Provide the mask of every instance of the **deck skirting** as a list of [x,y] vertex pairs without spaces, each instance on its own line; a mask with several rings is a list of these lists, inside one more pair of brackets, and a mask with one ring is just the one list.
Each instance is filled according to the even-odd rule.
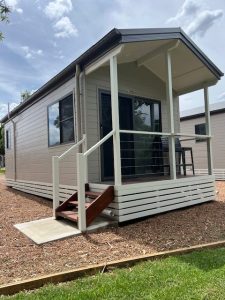
[[[225,169],[214,169],[213,172],[216,180],[225,180]],[[195,171],[196,175],[207,175],[208,173],[208,169],[196,169]]]
[[207,175],[208,176],[200,176],[190,177],[174,180],[169,180],[136,184],[131,184],[118,187],[115,187],[115,197],[114,201],[115,215],[120,223],[121,222],[148,216],[197,204],[210,201],[215,200],[215,177]]
[[[165,180],[154,182],[149,182],[129,184],[125,184],[121,186],[114,186],[115,194],[114,201],[107,207],[112,210],[114,215],[113,219],[122,222],[152,215],[193,205],[214,200],[215,200],[215,176],[206,175],[204,176],[196,176],[173,180]],[[50,199],[52,199],[52,183],[25,181],[20,180],[18,181],[7,179],[7,185],[21,191]],[[65,200],[77,190],[77,186],[60,185],[60,199]],[[103,184],[90,184],[90,189],[93,191],[99,191],[104,190],[107,185]]]

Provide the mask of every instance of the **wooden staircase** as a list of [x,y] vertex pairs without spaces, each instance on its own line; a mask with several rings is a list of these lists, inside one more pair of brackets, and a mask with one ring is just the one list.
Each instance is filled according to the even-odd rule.
[[[85,184],[85,190],[86,201],[85,205],[86,213],[86,225],[89,226],[98,215],[113,201],[114,197],[114,187],[112,186],[108,186],[104,191],[100,192],[94,192],[90,191],[89,186],[89,184]],[[62,218],[67,219],[73,222],[78,223],[78,194],[76,191],[70,198],[65,201],[59,206],[56,209],[56,218]]]

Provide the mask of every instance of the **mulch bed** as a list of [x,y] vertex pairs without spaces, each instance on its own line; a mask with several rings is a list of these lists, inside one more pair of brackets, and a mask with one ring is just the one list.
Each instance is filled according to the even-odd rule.
[[19,223],[52,216],[52,203],[42,198],[30,195],[5,187],[4,182],[0,179],[0,284],[10,283],[34,277],[90,265],[98,263],[106,263],[111,261],[138,255],[147,254],[205,243],[213,242],[225,239],[225,182],[217,182],[217,189],[219,192],[217,196],[217,201],[196,206],[151,217],[147,219],[132,223],[116,228],[105,229],[101,231],[67,239],[53,242],[38,246],[17,230],[13,225]]

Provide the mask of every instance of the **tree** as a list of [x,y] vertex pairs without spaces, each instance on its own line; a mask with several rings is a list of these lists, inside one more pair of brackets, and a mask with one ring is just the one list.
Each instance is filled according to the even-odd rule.
[[30,92],[27,90],[23,91],[21,93],[21,102],[22,102],[26,101],[31,95],[31,92]]
[[[0,21],[2,22],[6,22],[10,21],[8,19],[8,14],[10,13],[10,9],[9,8],[6,4],[5,0],[0,0]],[[4,37],[1,31],[0,32],[0,39],[1,41]]]
[[4,155],[5,154],[4,143],[4,127],[0,125],[0,155]]

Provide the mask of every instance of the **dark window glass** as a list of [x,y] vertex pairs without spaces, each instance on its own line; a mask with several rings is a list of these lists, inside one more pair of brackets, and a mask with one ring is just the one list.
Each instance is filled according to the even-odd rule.
[[[202,135],[206,135],[206,124],[204,123],[200,124],[196,124],[195,127],[195,134]],[[201,139],[196,139],[196,142],[206,141],[205,140]]]
[[73,101],[72,96],[73,95],[69,96],[59,102],[60,108],[60,121],[63,121],[69,118],[73,118]]
[[61,122],[61,128],[60,126],[61,132],[61,143],[64,143],[69,142],[74,140],[74,123],[73,118],[71,118],[65,121]]
[[11,149],[11,132],[9,128],[7,131],[6,129],[6,149]]
[[71,95],[62,100],[50,106],[49,106],[48,110],[49,128],[49,146],[52,146],[73,141],[74,141],[74,125],[73,100],[73,96]]

